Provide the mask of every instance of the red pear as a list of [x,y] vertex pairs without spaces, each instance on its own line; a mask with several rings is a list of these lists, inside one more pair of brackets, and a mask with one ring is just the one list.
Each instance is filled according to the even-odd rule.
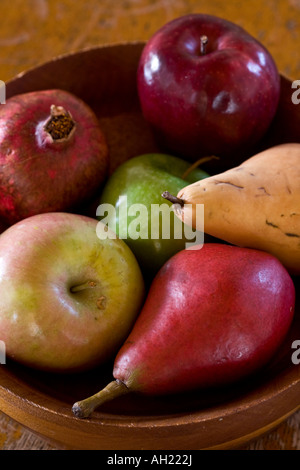
[[172,257],[161,269],[153,281],[143,308],[129,336],[117,355],[114,365],[113,375],[116,380],[97,394],[73,405],[73,413],[79,417],[87,417],[99,404],[120,394],[135,391],[151,395],[167,394],[223,385],[237,381],[265,366],[275,353],[285,337],[294,316],[295,290],[292,278],[277,258],[262,251],[215,243],[211,243],[198,250],[184,250]]

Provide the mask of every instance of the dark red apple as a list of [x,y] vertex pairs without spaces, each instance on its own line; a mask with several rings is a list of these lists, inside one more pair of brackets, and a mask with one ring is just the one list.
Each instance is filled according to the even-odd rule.
[[151,37],[143,50],[138,67],[137,84],[141,107],[145,118],[152,126],[161,146],[189,159],[195,159],[205,155],[231,156],[238,155],[250,150],[262,137],[270,125],[277,108],[280,90],[280,77],[275,63],[271,55],[265,47],[238,25],[221,18],[204,14],[190,14],[178,18],[166,24]]
[[87,201],[94,195],[106,178],[108,169],[108,146],[98,120],[92,109],[78,97],[64,90],[41,90],[17,95],[8,99],[5,105],[0,106],[0,221],[5,225],[11,225],[20,220],[39,213],[70,210]]

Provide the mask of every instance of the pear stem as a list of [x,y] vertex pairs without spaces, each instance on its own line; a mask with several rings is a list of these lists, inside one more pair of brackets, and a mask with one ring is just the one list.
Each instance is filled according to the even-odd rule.
[[171,195],[168,191],[164,191],[161,196],[166,199],[170,201],[173,204],[178,204],[182,207],[184,205],[184,201],[181,199],[175,196]]
[[102,404],[115,398],[122,395],[126,394],[130,392],[129,388],[120,380],[115,380],[110,382],[106,387],[94,395],[82,400],[77,402],[73,404],[72,409],[73,414],[78,418],[88,418],[95,409]]
[[206,35],[202,35],[200,38],[200,53],[201,55],[205,55],[206,53],[206,48],[208,41],[208,37]]
[[186,179],[187,177],[191,172],[192,171],[202,164],[213,159],[219,159],[219,157],[212,155],[213,156],[209,156],[203,157],[199,159],[188,168],[181,177],[182,179]]

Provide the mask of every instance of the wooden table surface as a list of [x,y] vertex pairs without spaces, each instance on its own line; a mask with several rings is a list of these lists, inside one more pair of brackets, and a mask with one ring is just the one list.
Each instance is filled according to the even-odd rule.
[[[158,28],[171,19],[191,12],[215,14],[240,24],[263,43],[272,54],[281,73],[294,80],[300,78],[300,0],[250,0],[243,2],[231,0],[77,0],[1,0],[0,57],[0,80],[6,81],[22,71],[35,66],[56,56],[92,46],[126,41],[147,40]],[[300,410],[282,423],[277,428],[243,448],[253,450],[300,450]],[[0,450],[50,450],[55,448],[42,438],[35,435],[0,412]]]

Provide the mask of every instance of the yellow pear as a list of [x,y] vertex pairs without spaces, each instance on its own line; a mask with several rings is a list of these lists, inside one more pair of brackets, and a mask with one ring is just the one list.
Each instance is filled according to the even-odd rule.
[[196,204],[204,204],[204,232],[219,239],[238,246],[260,249],[275,255],[292,274],[300,274],[300,143],[286,143],[269,148],[249,158],[239,166],[189,185],[180,190],[177,197],[182,204],[174,204],[174,210],[176,215],[187,224],[196,228]]

